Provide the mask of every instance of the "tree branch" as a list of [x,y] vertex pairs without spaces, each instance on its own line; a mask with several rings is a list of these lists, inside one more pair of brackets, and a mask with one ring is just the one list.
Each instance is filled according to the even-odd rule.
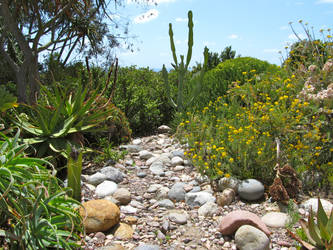
[[15,62],[9,55],[5,50],[4,47],[4,43],[3,38],[1,38],[0,43],[0,53],[6,60],[12,68],[15,71],[13,72],[17,72],[19,71],[19,67]]

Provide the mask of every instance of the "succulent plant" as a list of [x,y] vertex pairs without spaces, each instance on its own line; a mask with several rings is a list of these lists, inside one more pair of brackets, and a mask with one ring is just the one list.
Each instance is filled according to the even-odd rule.
[[318,197],[318,208],[316,216],[311,208],[307,221],[303,219],[300,220],[300,224],[303,230],[307,237],[308,242],[302,240],[293,234],[289,231],[290,234],[303,245],[306,249],[320,249],[333,250],[333,209],[331,210],[330,217],[326,214],[321,203],[320,199]]

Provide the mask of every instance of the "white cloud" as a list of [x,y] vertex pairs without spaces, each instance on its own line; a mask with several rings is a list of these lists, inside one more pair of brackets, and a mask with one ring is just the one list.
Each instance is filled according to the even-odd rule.
[[325,3],[333,3],[333,0],[318,0],[316,3],[320,4]]
[[189,20],[186,18],[181,18],[179,17],[174,20],[177,22],[186,22]]
[[277,53],[280,51],[277,49],[264,49],[263,52],[266,53]]
[[134,19],[134,23],[136,23],[136,24],[148,22],[158,17],[159,13],[158,10],[154,9],[151,9],[144,13],[135,17]]
[[227,37],[230,39],[238,39],[239,37],[239,36],[235,34],[232,34]]

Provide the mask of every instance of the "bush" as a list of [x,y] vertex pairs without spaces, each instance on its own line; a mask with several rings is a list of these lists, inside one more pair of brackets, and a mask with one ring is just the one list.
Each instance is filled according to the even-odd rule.
[[198,100],[196,104],[192,110],[197,109],[201,109],[208,105],[209,101],[214,100],[220,96],[224,96],[233,83],[237,81],[237,85],[241,85],[252,79],[254,76],[259,77],[261,73],[266,72],[275,71],[279,70],[277,66],[261,60],[249,57],[241,57],[239,58],[231,59],[221,63],[215,68],[207,72],[204,78],[202,86],[201,93],[197,99]]
[[129,67],[124,67],[119,69],[116,89],[114,98],[113,100],[115,105],[123,111],[128,119],[134,135],[142,135],[152,133],[160,124],[167,124],[172,118],[173,110],[165,94],[163,82],[160,73],[155,72],[147,68],[142,68],[138,69],[134,66]]
[[[331,100],[333,92],[322,99],[318,98],[304,98],[303,88],[307,86],[304,82],[304,78],[293,75],[284,77],[280,74],[265,74],[258,79],[255,75],[247,80],[241,87],[237,84],[230,90],[225,98],[219,96],[213,103],[212,101],[198,113],[191,114],[180,126],[180,136],[185,138],[189,145],[188,155],[203,174],[207,175],[213,179],[225,175],[233,175],[242,179],[247,178],[256,178],[267,184],[271,184],[275,175],[274,168],[276,164],[276,147],[275,138],[279,138],[281,142],[281,165],[288,163],[300,173],[307,171],[308,173],[319,172],[323,175],[323,184],[327,187],[333,179],[332,161],[333,157],[333,140],[332,135],[333,127],[332,118],[333,108]],[[306,72],[316,82],[312,83],[320,88],[327,92],[331,91],[329,85],[333,78],[333,70],[322,70]],[[333,69],[333,63],[328,60],[327,64]],[[312,74],[318,74],[317,78]]]
[[39,159],[25,157],[24,150],[29,146],[18,143],[19,139],[19,131],[14,138],[8,138],[4,135],[0,134],[0,200],[0,236],[5,245],[9,245],[10,249],[48,249],[53,248],[70,249],[79,248],[80,235],[83,227],[81,219],[78,212],[74,208],[80,206],[80,203],[68,197],[68,193],[69,189],[62,189],[58,184],[58,179],[46,169],[45,165],[50,165],[46,161]]

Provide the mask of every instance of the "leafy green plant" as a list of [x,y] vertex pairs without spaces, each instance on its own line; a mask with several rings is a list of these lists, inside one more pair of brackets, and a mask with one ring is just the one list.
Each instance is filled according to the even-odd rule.
[[333,250],[333,210],[332,208],[329,218],[326,214],[321,203],[320,198],[318,198],[318,208],[316,216],[315,216],[311,208],[307,221],[301,218],[300,223],[302,228],[307,238],[308,242],[300,239],[293,234],[289,230],[289,233],[305,247],[308,249],[315,249],[316,246],[319,249]]
[[0,111],[1,113],[6,111],[7,110],[11,108],[16,107],[18,106],[17,102],[17,98],[7,91],[3,85],[0,85]]
[[67,173],[68,179],[68,187],[72,189],[73,191],[71,195],[71,197],[78,201],[79,202],[81,202],[81,182],[82,162],[82,152],[77,150],[76,148],[68,146],[68,158],[67,167],[68,175]]
[[178,79],[178,85],[177,98],[176,103],[172,98],[170,87],[168,80],[168,76],[167,71],[165,65],[163,65],[162,72],[168,97],[170,102],[174,108],[176,108],[178,112],[183,113],[186,109],[193,101],[197,97],[200,92],[202,81],[205,73],[207,69],[208,55],[208,49],[209,48],[205,47],[204,52],[204,63],[199,75],[194,78],[190,83],[194,84],[193,91],[190,96],[190,100],[185,104],[184,97],[184,90],[186,82],[186,75],[188,72],[188,67],[191,60],[192,55],[193,39],[193,16],[192,11],[188,11],[188,26],[189,30],[188,37],[188,49],[186,57],[186,62],[184,62],[184,55],[180,55],[180,63],[178,63],[174,41],[173,36],[172,24],[169,22],[169,30],[170,44],[173,57],[174,63],[171,64],[174,68],[177,73]]
[[14,138],[9,138],[0,132],[0,213],[1,217],[0,222],[0,237],[3,237],[11,249],[47,249],[51,248],[64,249],[71,249],[79,247],[80,236],[79,235],[83,230],[81,218],[75,208],[80,206],[80,203],[68,197],[69,189],[62,189],[59,185],[54,173],[52,174],[45,166],[50,164],[43,159],[25,157],[24,152],[29,145],[19,143],[20,139],[18,130]]

